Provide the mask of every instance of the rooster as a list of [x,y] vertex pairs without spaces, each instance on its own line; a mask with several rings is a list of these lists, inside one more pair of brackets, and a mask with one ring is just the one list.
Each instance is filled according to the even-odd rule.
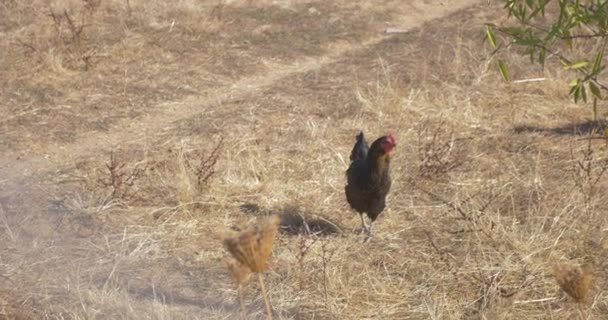
[[[360,214],[362,225],[362,233],[366,232],[369,239],[372,235],[372,228],[373,224],[385,207],[385,200],[391,186],[391,181],[389,169],[390,163],[390,154],[396,146],[394,135],[390,134],[379,138],[372,143],[369,148],[362,131],[357,137],[350,156],[351,163],[346,172],[347,182],[345,189],[346,198],[351,207]],[[370,218],[371,222],[368,227],[363,216],[364,212]]]

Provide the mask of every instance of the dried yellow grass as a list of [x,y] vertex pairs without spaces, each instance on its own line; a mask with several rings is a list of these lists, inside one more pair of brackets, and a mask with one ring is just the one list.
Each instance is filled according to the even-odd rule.
[[593,282],[593,277],[589,265],[577,266],[565,264],[558,264],[553,267],[553,275],[559,285],[563,291],[573,298],[574,298],[577,303],[584,303],[590,295]]
[[263,279],[262,273],[266,266],[266,262],[272,250],[272,248],[280,220],[279,216],[274,215],[257,224],[256,224],[237,234],[231,237],[227,237],[223,240],[223,244],[235,260],[229,260],[228,265],[232,275],[239,285],[239,295],[242,315],[246,318],[244,309],[242,285],[249,279],[249,270],[257,273],[267,312],[267,319],[272,319],[272,314]]
[[245,284],[249,281],[251,275],[251,271],[248,267],[231,258],[226,259],[226,264],[233,278],[234,278],[238,285],[239,301],[241,313],[241,317],[246,320],[246,314],[244,302],[243,292],[243,288]]
[[238,262],[247,267],[253,272],[258,273],[263,272],[266,266],[266,262],[271,252],[280,219],[278,216],[271,216],[259,225],[254,225],[232,237],[228,237],[224,239],[223,243],[225,247]]
[[[281,235],[280,246],[272,248],[272,270],[263,281],[272,290],[273,308],[280,318],[317,319],[577,319],[577,304],[554,300],[555,282],[550,276],[554,257],[605,257],[607,247],[581,241],[581,230],[596,225],[600,242],[608,224],[608,201],[599,194],[589,201],[573,187],[571,149],[577,154],[582,144],[574,126],[585,122],[587,107],[569,102],[567,82],[574,75],[528,65],[525,57],[504,56],[514,80],[545,76],[547,81],[516,84],[502,83],[490,46],[479,41],[488,12],[503,17],[496,3],[489,8],[484,4],[432,21],[430,17],[470,1],[437,3],[418,0],[407,6],[395,6],[395,2],[296,2],[288,10],[225,7],[221,17],[210,13],[219,2],[186,0],[175,3],[135,0],[105,2],[92,25],[85,28],[90,44],[100,49],[96,66],[88,73],[73,70],[64,47],[53,48],[56,36],[45,0],[7,1],[9,10],[0,10],[2,32],[4,96],[6,113],[1,129],[7,151],[2,153],[1,198],[5,211],[0,217],[0,231],[3,276],[19,284],[4,295],[23,295],[24,299],[8,300],[14,311],[29,308],[48,317],[139,319],[237,319],[235,304],[225,303],[227,270],[216,259],[226,254],[213,230],[240,223],[258,215],[296,204],[307,214],[355,228],[358,218],[349,211],[343,193],[344,175],[354,133],[362,129],[378,135],[391,128],[403,143],[392,161],[394,184],[376,239],[363,247],[354,232],[347,232],[312,246],[300,268],[297,259],[300,236]],[[63,206],[97,197],[104,189],[80,189],[79,178],[97,181],[96,168],[104,169],[105,156],[113,146],[129,150],[127,162],[148,161],[152,166],[134,187],[137,199],[117,208],[98,210],[62,210]],[[180,146],[189,152],[215,140],[216,135],[224,136],[227,145],[218,164],[218,173],[204,193],[188,194],[192,176],[180,175]],[[584,310],[589,319],[602,319],[606,313],[606,274],[597,272],[593,279],[595,303]],[[451,171],[425,178],[419,173],[426,173],[425,146],[441,158],[442,146],[450,146],[444,158]],[[385,25],[407,27],[412,33],[397,35],[378,34]],[[317,50],[307,45],[288,47],[291,42],[327,43],[329,49]],[[608,152],[600,140],[593,140],[602,166]],[[262,208],[251,213],[236,209],[247,202]],[[355,23],[374,22],[364,34]],[[504,293],[514,293],[511,304],[502,303]],[[599,179],[597,190],[608,188],[607,179]],[[445,202],[438,202],[421,189],[439,195]],[[241,33],[250,28],[262,29],[262,34]],[[44,58],[52,52],[55,70]],[[344,29],[357,37],[345,40]],[[194,264],[200,273],[188,277]],[[288,58],[279,59],[275,53],[284,51]],[[371,35],[382,42],[370,44]],[[38,52],[19,44],[32,44]]]
[[233,278],[239,286],[245,285],[249,280],[251,275],[251,271],[248,267],[231,258],[226,259],[226,264]]

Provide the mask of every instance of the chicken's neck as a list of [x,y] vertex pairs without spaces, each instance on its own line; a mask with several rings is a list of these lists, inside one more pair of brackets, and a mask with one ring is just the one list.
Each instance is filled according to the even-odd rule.
[[390,162],[390,155],[386,153],[382,155],[374,157],[368,157],[366,165],[369,172],[371,176],[375,176],[382,177],[388,174]]

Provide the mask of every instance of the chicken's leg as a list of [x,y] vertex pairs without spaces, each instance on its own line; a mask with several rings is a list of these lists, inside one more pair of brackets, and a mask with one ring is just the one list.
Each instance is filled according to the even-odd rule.
[[361,234],[368,233],[369,231],[369,229],[366,223],[365,224],[365,220],[363,214],[360,214],[360,215],[362,226]]
[[373,236],[372,231],[372,229],[374,221],[371,221],[369,227],[367,227],[366,234],[366,236],[363,242],[364,243],[366,243],[370,241]]

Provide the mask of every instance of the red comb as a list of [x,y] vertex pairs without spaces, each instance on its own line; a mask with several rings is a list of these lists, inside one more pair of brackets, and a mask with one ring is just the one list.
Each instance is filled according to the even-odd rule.
[[389,133],[387,137],[387,139],[391,144],[395,144],[395,142],[396,142],[394,137],[392,133]]

